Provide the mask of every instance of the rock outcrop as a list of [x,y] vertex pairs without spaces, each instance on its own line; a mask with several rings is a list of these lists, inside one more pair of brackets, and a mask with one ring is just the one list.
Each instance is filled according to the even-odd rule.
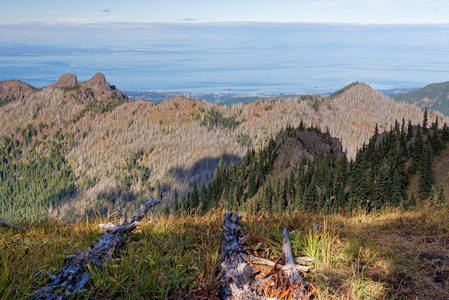
[[78,83],[76,75],[69,73],[68,73],[61,76],[60,77],[56,83],[50,85],[49,87],[54,88],[69,88],[74,86]]
[[9,99],[13,98],[16,100],[22,100],[36,89],[31,86],[23,82],[15,80],[10,80],[8,81],[4,81],[0,82],[0,103],[2,99],[10,98]]
[[100,73],[96,73],[92,78],[87,81],[83,82],[81,85],[84,87],[89,88],[95,91],[108,91],[112,90],[112,89],[111,85],[107,82],[105,77],[104,74]]
[[288,165],[294,166],[300,164],[301,160],[305,159],[309,161],[313,161],[314,157],[323,157],[330,156],[331,160],[333,161],[339,157],[345,155],[342,149],[342,146],[339,140],[328,135],[314,130],[301,130],[295,129],[294,131],[289,133],[285,132],[280,133],[276,138],[276,144],[279,148],[277,152],[277,157],[274,166],[274,173],[278,173]]
[[115,86],[109,84],[106,80],[105,76],[101,73],[96,73],[92,78],[80,84],[82,88],[89,90],[93,94],[96,99],[106,100],[112,98],[123,100],[128,98],[124,93],[120,92],[122,91],[117,90]]
[[67,102],[76,102],[85,104],[94,101],[108,101],[112,99],[121,100],[127,99],[127,96],[120,91],[116,89],[116,87],[108,83],[104,75],[100,73],[96,73],[91,79],[83,82],[78,82],[76,75],[68,73],[61,76],[56,83],[50,85],[45,89],[53,89],[57,88],[64,89],[65,98]]

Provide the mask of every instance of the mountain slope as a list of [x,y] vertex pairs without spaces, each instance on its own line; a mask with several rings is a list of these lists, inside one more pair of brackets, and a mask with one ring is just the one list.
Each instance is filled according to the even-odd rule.
[[438,111],[442,113],[447,116],[449,116],[449,82],[442,82],[428,85],[424,87],[404,94],[394,96],[393,99],[398,102],[403,102],[416,105],[420,107],[426,107],[433,110]]
[[[50,213],[55,216],[72,215],[97,212],[104,213],[109,209],[116,209],[123,213],[139,205],[138,201],[154,195],[162,195],[165,200],[173,200],[175,188],[181,196],[192,188],[195,180],[200,187],[212,179],[220,158],[224,153],[225,163],[241,160],[249,147],[259,148],[262,143],[288,126],[298,127],[301,122],[326,130],[333,136],[339,138],[349,157],[354,157],[357,148],[366,143],[371,136],[377,122],[382,130],[394,126],[395,120],[404,118],[416,124],[422,121],[422,111],[414,106],[395,103],[380,95],[364,84],[355,84],[332,98],[306,97],[260,101],[228,107],[209,104],[199,100],[192,100],[182,97],[170,99],[158,104],[143,100],[129,101],[119,90],[107,83],[103,75],[97,74],[89,81],[78,83],[74,75],[69,74],[63,76],[57,83],[33,92],[21,101],[14,101],[0,108],[0,136],[6,136],[21,143],[24,139],[25,127],[37,131],[20,147],[25,162],[31,150],[36,152],[37,157],[49,157],[48,145],[55,141],[65,162],[73,169],[76,191],[53,207]],[[429,123],[435,120],[436,114],[429,113]],[[448,121],[440,116],[440,122]]]
[[10,80],[8,81],[4,81],[0,82],[0,107],[5,105],[15,100],[22,100],[32,92],[36,89],[25,83],[15,80]]

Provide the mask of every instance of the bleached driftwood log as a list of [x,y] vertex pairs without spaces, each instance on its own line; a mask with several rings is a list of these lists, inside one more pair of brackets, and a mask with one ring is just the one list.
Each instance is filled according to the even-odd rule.
[[251,264],[247,264],[245,260],[246,256],[244,249],[244,244],[248,236],[240,237],[240,232],[241,228],[239,223],[242,218],[243,217],[233,212],[225,212],[225,225],[223,229],[222,254],[222,260],[221,267],[225,276],[224,283],[221,287],[221,291],[223,299],[265,299],[265,297],[258,296],[255,290],[250,287],[254,276],[253,268]]
[[[301,272],[307,272],[310,267],[297,265],[292,254],[290,238],[286,229],[283,230],[283,239],[282,248],[284,260],[284,265],[278,264],[265,259],[246,254],[244,247],[247,237],[240,237],[240,227],[239,223],[242,217],[232,212],[226,212],[224,221],[222,249],[222,260],[221,267],[225,277],[224,282],[221,287],[222,298],[228,300],[252,299],[256,300],[267,299],[271,299],[257,293],[257,288],[272,283],[270,278],[259,280],[253,280],[254,276],[254,271],[252,263],[257,264],[261,264],[279,268],[285,274],[286,282],[288,286],[289,295],[297,299],[308,299],[306,292],[308,285],[302,276]],[[299,260],[306,264],[311,263],[312,259],[305,257]]]
[[18,226],[5,221],[1,221],[0,219],[0,225],[3,226],[7,227],[11,227],[21,230],[26,230],[26,228],[24,227]]
[[[77,291],[81,291],[84,287],[90,278],[89,265],[96,267],[100,267],[105,262],[110,259],[115,251],[122,247],[125,241],[125,234],[130,232],[136,228],[138,224],[143,218],[151,207],[160,202],[160,200],[155,200],[151,199],[132,215],[130,219],[122,219],[119,225],[108,224],[98,242],[94,242],[93,247],[89,247],[83,252],[78,250],[76,254],[70,256],[68,261],[59,274],[54,276],[47,273],[51,279],[51,283],[46,286],[38,289],[29,299],[67,299]],[[103,223],[99,226],[104,228]]]

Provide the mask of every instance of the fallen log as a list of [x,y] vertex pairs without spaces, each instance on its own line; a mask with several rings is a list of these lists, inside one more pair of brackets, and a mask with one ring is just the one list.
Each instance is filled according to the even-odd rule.
[[263,297],[259,296],[255,290],[251,288],[254,274],[252,265],[245,262],[246,254],[244,250],[244,244],[246,241],[247,237],[240,237],[241,226],[238,224],[243,217],[233,212],[226,212],[224,219],[225,225],[223,228],[222,255],[222,260],[221,267],[224,273],[224,282],[221,287],[222,299],[266,299]]
[[21,230],[26,230],[26,228],[24,227],[18,226],[5,221],[1,221],[0,219],[0,224],[1,226],[10,227]]
[[151,199],[132,215],[130,219],[122,219],[119,225],[107,224],[109,225],[100,224],[100,227],[106,230],[98,241],[93,243],[93,247],[89,247],[83,252],[77,250],[76,254],[69,256],[69,260],[60,272],[56,275],[52,275],[47,273],[51,280],[48,285],[39,289],[31,295],[30,299],[36,300],[39,299],[69,299],[75,292],[83,290],[90,278],[89,266],[101,267],[103,263],[111,259],[114,252],[122,247],[125,241],[125,235],[135,229],[151,207],[160,202],[160,200],[155,200]]
[[[309,270],[309,266],[301,266],[296,264],[295,259],[292,254],[290,238],[286,229],[283,230],[283,238],[282,249],[284,260],[284,265],[278,264],[279,259],[275,262],[247,254],[244,245],[248,236],[240,237],[241,226],[238,224],[243,217],[233,212],[226,212],[224,220],[222,250],[222,261],[221,266],[224,277],[223,283],[220,290],[222,298],[228,300],[252,299],[257,300],[266,299],[270,299],[258,292],[262,290],[266,291],[266,286],[274,286],[276,282],[282,282],[284,292],[281,298],[286,295],[291,298],[298,299],[309,299],[310,293],[308,291],[309,285],[302,276],[301,272],[305,272]],[[276,274],[267,278],[260,280],[254,280],[254,272],[253,263],[271,266],[273,271],[276,267],[281,271]],[[314,260],[307,257],[298,259],[305,264],[307,264]],[[284,274],[282,277],[280,273]]]

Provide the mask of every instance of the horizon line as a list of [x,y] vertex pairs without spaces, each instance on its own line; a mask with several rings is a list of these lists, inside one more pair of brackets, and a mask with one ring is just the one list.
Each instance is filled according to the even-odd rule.
[[416,22],[418,23],[402,22],[393,23],[387,22],[355,22],[325,21],[321,22],[319,21],[315,22],[303,21],[273,21],[263,20],[219,21],[177,20],[171,21],[151,21],[129,22],[55,22],[34,22],[8,23],[0,23],[0,26],[13,25],[35,25],[82,26],[105,25],[146,25],[159,24],[164,25],[164,24],[195,25],[228,25],[251,24],[300,24],[323,25],[347,25],[370,26],[385,26],[383,25],[392,26],[413,26],[420,25],[425,26],[440,25],[444,26],[445,25],[449,26],[449,22]]

